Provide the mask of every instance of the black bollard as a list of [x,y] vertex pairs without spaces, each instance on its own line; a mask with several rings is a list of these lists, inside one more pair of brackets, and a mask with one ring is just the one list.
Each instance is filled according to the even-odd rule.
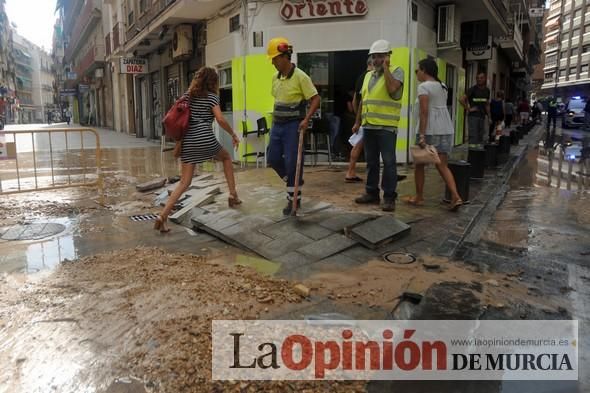
[[470,173],[470,179],[483,179],[485,170],[486,156],[486,151],[482,148],[469,148],[468,155],[468,161],[471,166]]
[[486,168],[496,168],[498,165],[498,154],[499,148],[498,144],[495,143],[485,144],[486,160]]
[[510,143],[511,139],[510,136],[504,136],[504,135],[500,137],[499,141],[498,160],[498,164],[501,165],[505,164],[508,160],[510,153]]
[[512,145],[518,145],[519,141],[519,131],[515,130],[511,130],[510,133],[510,141]]
[[[462,200],[466,203],[469,199],[469,190],[470,168],[470,164],[467,162],[462,160],[460,161],[451,161],[447,164],[454,177],[458,192]],[[452,198],[447,187],[445,190],[445,201],[450,202]]]

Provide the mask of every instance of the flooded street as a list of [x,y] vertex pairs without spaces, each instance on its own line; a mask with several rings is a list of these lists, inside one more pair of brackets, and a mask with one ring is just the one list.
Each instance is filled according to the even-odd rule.
[[[211,380],[211,321],[215,319],[288,319],[321,318],[332,313],[355,319],[546,319],[573,318],[588,322],[588,260],[590,227],[588,194],[545,187],[536,179],[538,150],[531,149],[510,178],[508,192],[487,224],[478,245],[465,254],[464,260],[436,255],[436,250],[482,206],[484,184],[473,184],[473,203],[458,214],[449,213],[441,202],[444,187],[434,170],[427,171],[426,206],[418,208],[399,203],[394,217],[412,224],[411,234],[373,251],[357,244],[327,258],[308,259],[296,252],[276,253],[276,257],[263,258],[264,251],[238,248],[209,233],[195,230],[186,219],[165,235],[152,230],[153,220],[133,221],[130,216],[157,214],[160,208],[153,203],[159,190],[141,193],[134,187],[141,182],[178,175],[178,166],[169,153],[162,155],[159,147],[148,143],[144,146],[102,149],[100,187],[79,187],[2,196],[0,204],[0,392],[128,392],[295,391],[320,392],[362,391],[387,392],[398,387],[409,392],[431,391],[426,383],[406,382],[393,385],[360,382],[276,383],[250,382],[222,383]],[[284,185],[270,169],[236,168],[236,178],[243,205],[234,213],[247,214],[250,220],[277,220],[273,227],[285,240],[330,237],[325,223],[367,215],[382,217],[379,207],[354,205],[353,198],[363,192],[363,185],[344,183],[344,168],[323,166],[305,167],[304,208],[320,201],[328,205],[324,210],[285,221],[279,212],[285,204]],[[224,178],[217,163],[206,163],[198,173],[209,173],[222,192],[208,208],[213,214],[227,211]],[[535,384],[509,382],[478,385],[480,392],[548,393]],[[413,193],[412,169],[398,168],[409,179],[399,182],[400,196]],[[436,392],[474,391],[465,383],[437,387]],[[581,329],[582,361],[588,364],[588,335],[584,324]],[[62,150],[54,155],[61,166],[69,153]],[[294,288],[300,283],[311,292],[305,298]],[[9,168],[2,166],[2,179],[10,183]],[[582,372],[583,389],[589,376]],[[275,235],[262,229],[261,237]],[[578,387],[569,384],[564,392]]]

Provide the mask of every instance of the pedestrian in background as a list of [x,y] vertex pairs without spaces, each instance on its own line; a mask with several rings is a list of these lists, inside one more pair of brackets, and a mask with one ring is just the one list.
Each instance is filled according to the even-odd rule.
[[[356,175],[356,164],[360,156],[364,149],[364,145],[362,136],[353,147],[350,153],[349,166],[344,180],[348,183],[362,182],[364,180]],[[362,99],[362,89],[365,77],[368,73],[374,70],[372,59],[370,56],[367,60],[367,67],[365,72],[359,76],[355,84],[355,91],[352,103],[352,107],[355,115],[359,112]],[[355,133],[362,132],[362,128]]]
[[168,216],[183,193],[187,190],[191,183],[195,172],[196,164],[204,162],[213,158],[223,163],[224,174],[228,185],[229,191],[228,203],[229,207],[235,207],[242,203],[237,194],[232,161],[230,154],[220,145],[213,132],[212,124],[214,119],[227,132],[231,135],[234,148],[239,146],[239,138],[222,114],[219,96],[219,82],[218,75],[215,69],[208,67],[203,67],[195,75],[187,93],[190,99],[190,112],[189,127],[182,141],[177,142],[174,151],[175,158],[179,156],[182,164],[181,173],[181,179],[169,198],[164,208],[155,223],[154,229],[164,232],[168,232],[167,221]]
[[305,133],[312,117],[320,105],[320,97],[310,77],[291,62],[293,48],[286,38],[272,38],[269,43],[267,53],[278,73],[273,76],[271,93],[275,100],[273,114],[273,121],[267,155],[268,163],[286,183],[288,204],[283,210],[284,216],[292,213],[294,198],[297,198],[297,207],[301,207],[301,198],[303,182],[303,159],[301,160],[300,175],[298,182],[298,195],[294,195],[296,177],[298,150],[300,133]]
[[466,95],[463,96],[460,101],[468,113],[468,123],[469,145],[480,145],[484,142],[485,128],[485,118],[491,119],[490,114],[490,102],[491,94],[490,90],[487,86],[487,75],[483,72],[479,72],[476,78],[476,84],[469,89]]
[[514,114],[514,106],[511,99],[509,97],[505,102],[504,108],[505,116],[505,124],[506,128],[510,127],[512,123]]
[[497,91],[495,99],[491,100],[490,107],[490,111],[491,119],[489,129],[489,142],[491,143],[496,140],[496,136],[497,130],[505,120],[504,95],[503,91]]
[[527,124],[529,120],[530,114],[530,106],[528,100],[524,97],[520,102],[518,106],[518,111],[520,115],[520,122],[521,126],[523,126]]
[[367,167],[367,177],[365,189],[365,194],[355,199],[357,204],[380,204],[379,180],[380,176],[380,157],[383,163],[383,172],[381,178],[381,187],[383,191],[383,199],[382,210],[388,212],[394,211],[397,194],[396,142],[399,123],[401,116],[404,76],[403,68],[396,64],[391,64],[391,46],[389,42],[381,39],[372,44],[369,52],[375,70],[366,74],[362,89],[362,100],[352,132],[357,133],[362,125],[364,132],[364,148]]
[[[458,193],[454,177],[447,164],[453,145],[454,127],[447,108],[448,89],[446,85],[442,83],[438,77],[438,66],[433,59],[428,58],[420,61],[416,73],[417,79],[421,82],[418,88],[419,124],[416,136],[416,144],[423,148],[430,144],[436,148],[441,162],[435,166],[445,182],[451,194],[450,210],[455,211],[464,203]],[[425,164],[415,164],[415,179],[416,195],[405,199],[407,203],[416,206],[424,205]]]

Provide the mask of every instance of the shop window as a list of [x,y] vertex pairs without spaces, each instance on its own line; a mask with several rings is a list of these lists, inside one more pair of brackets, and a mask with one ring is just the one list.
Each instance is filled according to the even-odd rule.
[[230,112],[233,110],[232,79],[232,69],[230,64],[225,64],[218,67],[219,79],[219,84],[220,104],[222,112]]
[[240,15],[238,14],[229,19],[229,29],[230,33],[233,32],[238,31],[240,28]]

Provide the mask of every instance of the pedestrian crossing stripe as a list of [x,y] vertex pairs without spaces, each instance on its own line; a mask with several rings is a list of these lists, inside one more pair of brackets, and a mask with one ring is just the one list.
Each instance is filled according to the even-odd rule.
[[141,215],[135,215],[129,216],[130,220],[136,222],[148,221],[155,220],[157,219],[157,215],[151,214],[145,214]]

